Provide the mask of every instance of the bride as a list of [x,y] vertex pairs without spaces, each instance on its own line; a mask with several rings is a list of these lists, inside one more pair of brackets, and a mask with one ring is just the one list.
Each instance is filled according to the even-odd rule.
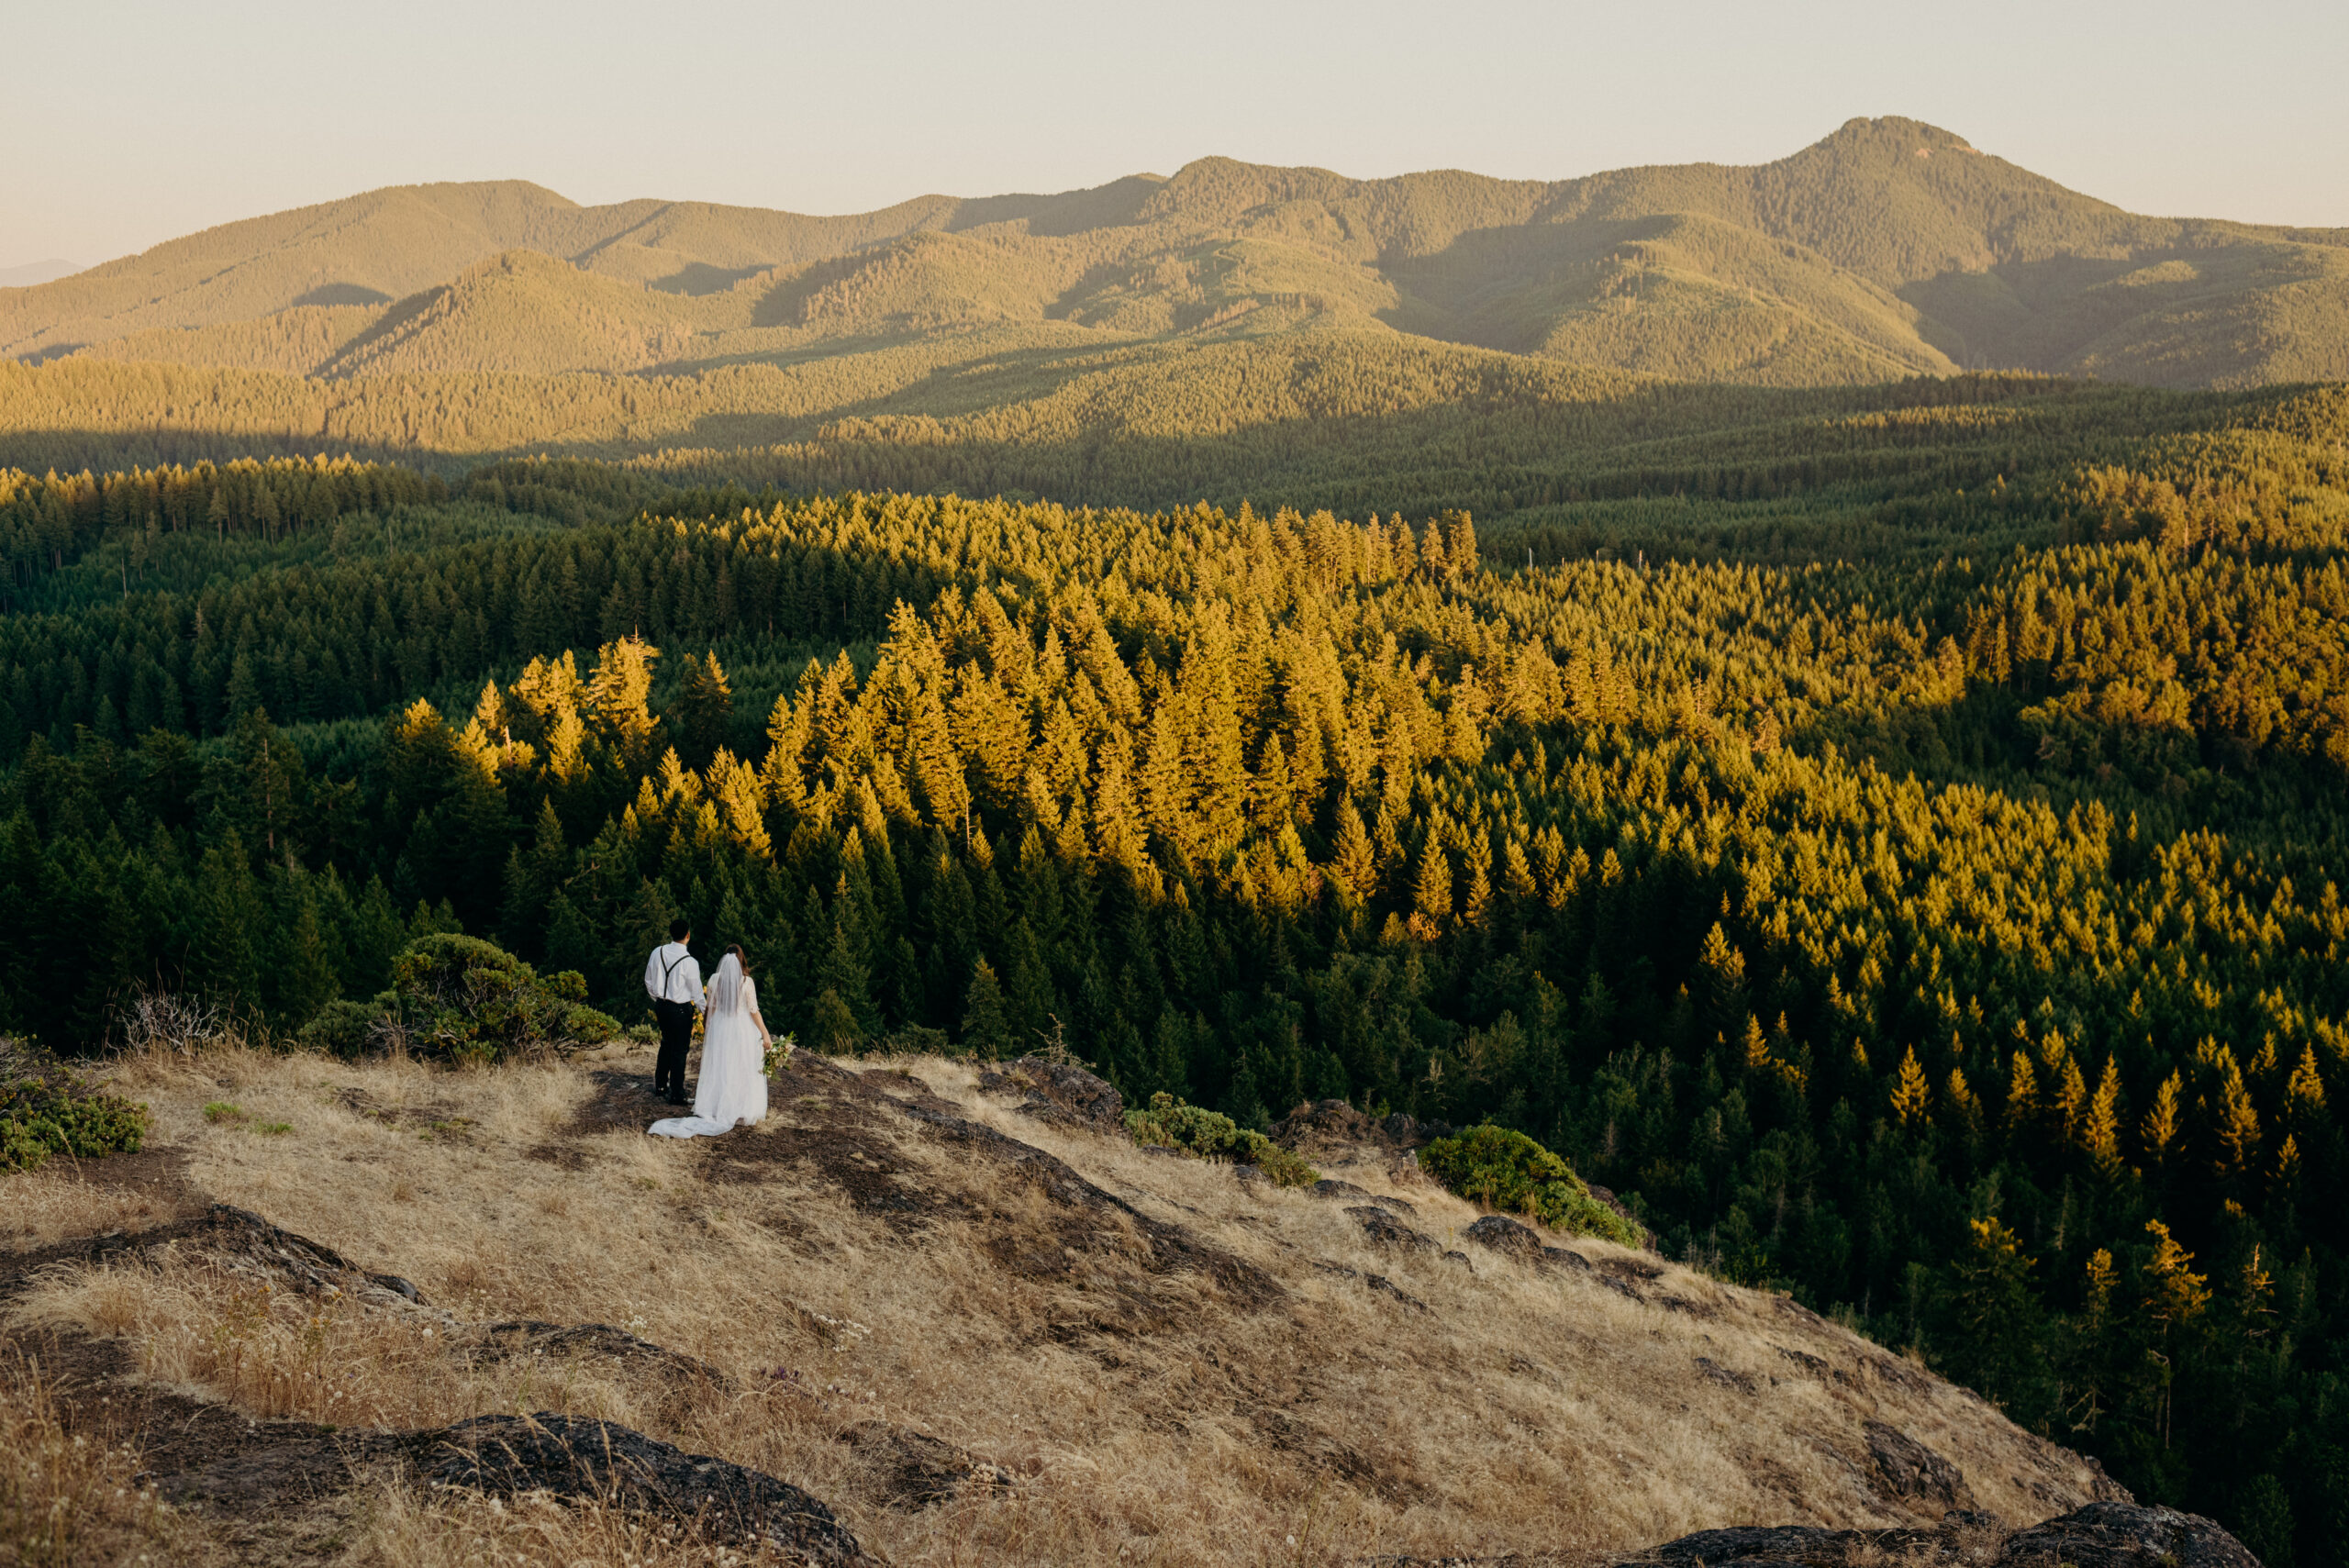
[[730,945],[707,989],[703,1052],[692,1116],[658,1120],[649,1129],[651,1134],[682,1139],[723,1134],[740,1125],[754,1124],[763,1118],[768,1106],[763,1051],[772,1040],[759,1012],[755,985],[746,973],[741,948]]

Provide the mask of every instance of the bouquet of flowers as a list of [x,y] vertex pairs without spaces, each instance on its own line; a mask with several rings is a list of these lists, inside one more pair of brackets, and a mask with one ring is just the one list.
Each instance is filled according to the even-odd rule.
[[763,1066],[763,1074],[771,1079],[780,1072],[796,1048],[796,1037],[786,1034],[771,1038],[764,1051]]

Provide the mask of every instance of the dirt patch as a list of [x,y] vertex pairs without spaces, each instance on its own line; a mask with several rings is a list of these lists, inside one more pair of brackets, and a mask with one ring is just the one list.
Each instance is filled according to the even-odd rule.
[[900,1095],[922,1101],[933,1100],[925,1084],[908,1073],[850,1073],[810,1053],[796,1052],[770,1083],[768,1118],[763,1123],[711,1141],[704,1174],[714,1184],[756,1184],[774,1181],[776,1166],[793,1167],[813,1183],[838,1190],[859,1213],[875,1218],[900,1237],[920,1233],[943,1216],[970,1216],[974,1209],[912,1155],[906,1146]]
[[584,1099],[558,1136],[563,1139],[589,1138],[614,1131],[646,1132],[653,1121],[677,1114],[665,1099],[651,1091],[650,1073],[602,1067],[587,1074],[596,1091]]
[[1041,1225],[996,1210],[989,1218],[996,1227],[1012,1224],[1027,1234],[996,1235],[985,1244],[1000,1258],[1030,1259],[1055,1243],[1065,1262],[1056,1273],[1074,1273],[1074,1262],[1086,1258],[1122,1262],[1148,1276],[1191,1274],[1207,1281],[1231,1304],[1253,1310],[1284,1299],[1286,1292],[1270,1275],[1237,1256],[1199,1241],[1186,1229],[1151,1218],[1087,1180],[1053,1155],[926,1103],[906,1102],[902,1108],[939,1143],[952,1150],[958,1157],[980,1159],[1050,1200],[1053,1218]]
[[134,1193],[151,1206],[151,1218],[161,1223],[198,1214],[210,1200],[188,1175],[190,1160],[186,1150],[177,1146],[161,1146],[99,1158],[79,1159],[65,1153],[55,1154],[40,1168],[45,1175],[69,1178],[93,1187],[111,1188]]

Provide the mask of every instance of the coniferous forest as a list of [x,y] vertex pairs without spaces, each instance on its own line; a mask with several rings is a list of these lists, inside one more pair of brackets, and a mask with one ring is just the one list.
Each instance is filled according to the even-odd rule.
[[[2333,389],[2185,394],[1993,376],[1829,393],[1637,388],[1468,414],[1365,416],[1326,451],[1211,432],[1143,458],[949,433],[866,449],[853,491],[765,453],[675,465],[522,460],[426,469],[330,456],[121,453],[87,470],[0,473],[0,1025],[71,1051],[100,1050],[141,992],[202,994],[296,1049],[363,1049],[354,1024],[417,933],[459,929],[584,980],[591,1004],[639,1023],[642,954],[680,911],[705,944],[742,941],[775,1025],[824,1050],[1013,1052],[1058,1038],[1139,1099],[1163,1089],[1260,1129],[1308,1098],[1525,1130],[1620,1194],[1675,1256],[1791,1295],[1943,1370],[2154,1499],[2216,1515],[2275,1565],[2336,1563],[2349,1529],[2349,1145],[2338,1104],[2349,1092],[2349,393]],[[1018,470],[1057,501],[953,495]]]

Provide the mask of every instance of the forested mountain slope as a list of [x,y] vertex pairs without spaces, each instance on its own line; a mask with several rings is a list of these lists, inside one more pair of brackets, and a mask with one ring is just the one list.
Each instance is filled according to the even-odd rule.
[[407,372],[694,371],[1008,328],[1022,350],[1339,328],[1391,332],[1695,380],[1820,385],[1967,368],[2038,370],[2175,385],[2241,385],[2349,374],[2349,253],[2341,232],[2138,217],[2066,190],[1917,121],[1856,119],[1813,147],[1765,166],[1640,167],[1558,183],[1507,182],[1452,171],[1372,181],[1213,159],[1061,195],[919,199],[871,214],[834,218],[655,200],[585,208],[527,183],[403,187],[216,228],[35,288],[0,291],[0,353],[36,361],[76,352],[341,377]]
[[[1969,1383],[2032,1430],[2099,1457],[2139,1496],[2219,1515],[2271,1562],[2334,1568],[2349,1475],[2349,1141],[2341,1113],[2348,1068],[2349,404],[2341,389],[2190,393],[1974,376],[1828,391],[1684,386],[1386,338],[1412,405],[1380,411],[1377,375],[1261,377],[1272,344],[1144,345],[1166,394],[1120,406],[1123,380],[969,414],[964,436],[863,443],[847,428],[802,447],[631,462],[507,462],[441,473],[315,456],[0,477],[7,594],[0,640],[0,899],[43,917],[0,924],[0,1026],[88,1049],[155,988],[201,996],[281,1039],[344,1048],[410,937],[461,925],[640,1017],[640,954],[673,912],[750,950],[771,1020],[830,1051],[1008,1051],[1056,1036],[1139,1098],[1162,1089],[1257,1124],[1310,1098],[1526,1131],[1620,1194],[1682,1263],[1778,1288]],[[1152,511],[956,497],[992,469],[1069,493],[1154,497]],[[674,484],[841,482],[864,472],[898,494],[763,495]],[[153,407],[220,373],[144,366]],[[95,367],[71,361],[0,376],[39,387]],[[1498,524],[1453,509],[1487,493],[1515,506]],[[1197,505],[1200,488],[1305,506]],[[307,392],[385,385],[247,377]]]

